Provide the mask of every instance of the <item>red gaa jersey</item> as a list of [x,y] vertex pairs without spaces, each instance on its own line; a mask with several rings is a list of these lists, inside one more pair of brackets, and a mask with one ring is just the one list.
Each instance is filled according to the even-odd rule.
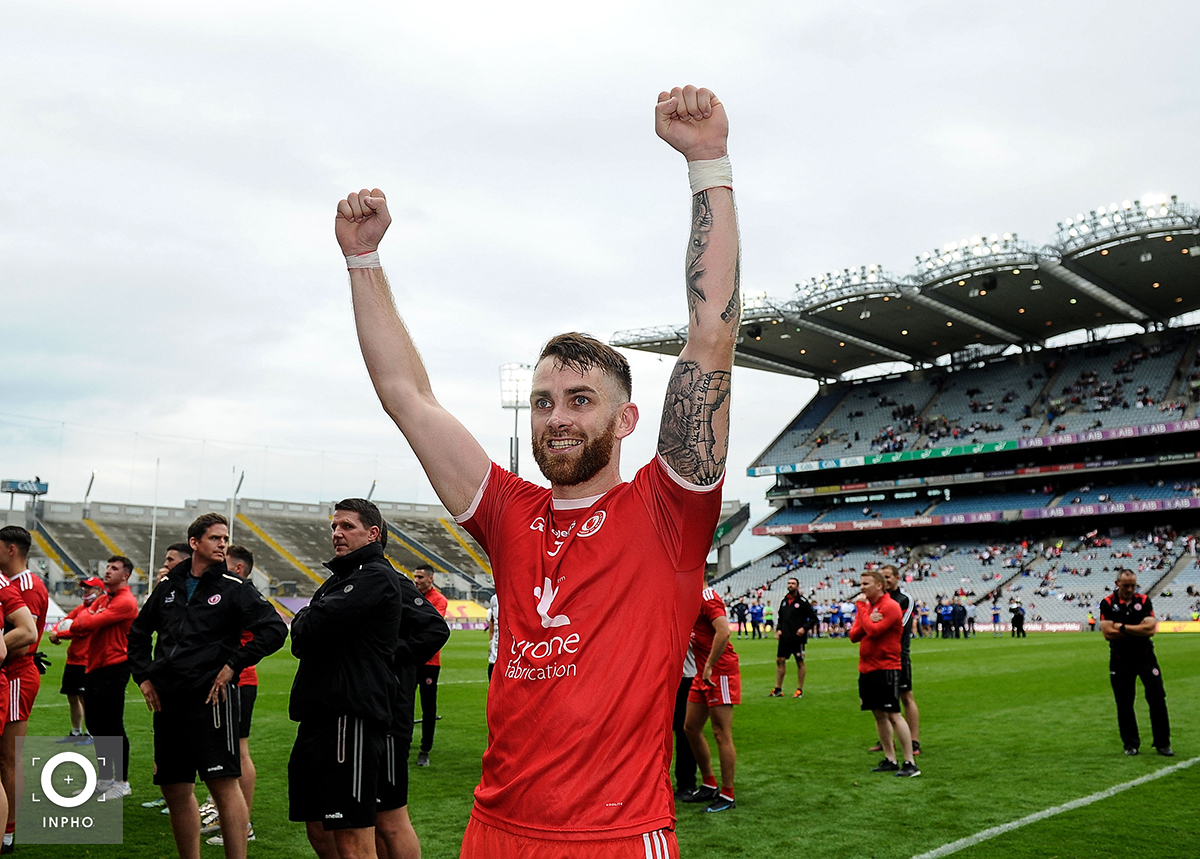
[[[69,639],[66,662],[67,665],[76,665],[87,666],[87,654],[89,638],[85,637]],[[88,608],[88,604],[80,604],[69,611],[64,620],[73,620]]]
[[[422,595],[444,618],[448,609],[448,600],[434,585],[429,591]],[[440,666],[440,650],[425,664],[432,666]]]
[[127,639],[129,630],[138,613],[137,601],[126,584],[113,593],[104,592],[82,613],[74,621],[70,628],[60,636],[75,638],[86,637],[90,639],[88,650],[88,671],[92,672],[102,668],[120,664],[127,660]]
[[[10,615],[22,608],[27,608],[17,588],[10,585],[4,576],[0,573],[0,579],[4,580],[5,584],[0,586],[0,610],[4,618],[4,631],[6,632],[12,629],[14,625],[8,619]],[[16,658],[8,661],[4,666],[5,671],[16,662]]]
[[489,738],[472,814],[479,821],[510,833],[549,840],[584,841],[615,839],[674,827],[674,806],[669,777],[674,699],[690,631],[698,612],[705,563],[720,510],[720,482],[708,487],[688,485],[657,457],[633,478],[597,498],[553,500],[549,489],[536,486],[493,464],[471,507],[456,519],[489,553],[506,622],[499,629],[499,656],[488,693]]
[[49,596],[45,585],[41,578],[30,571],[26,570],[11,580],[0,574],[0,588],[13,587],[18,591],[23,602],[34,616],[37,635],[35,643],[21,656],[9,660],[6,664],[6,669],[21,668],[33,664],[33,655],[38,649],[46,624],[48,610]]
[[[712,650],[715,633],[713,622],[716,618],[727,618],[726,607],[722,599],[713,588],[706,588],[702,591],[700,613],[691,630],[691,644],[697,667],[697,674],[702,673]],[[734,675],[739,673],[739,662],[731,641],[718,658],[713,670],[713,675]]]

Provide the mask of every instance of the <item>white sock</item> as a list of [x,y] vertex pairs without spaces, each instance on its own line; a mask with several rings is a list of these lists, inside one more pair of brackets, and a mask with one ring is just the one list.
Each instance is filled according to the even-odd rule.
[[13,844],[14,838],[14,833],[5,833],[3,837],[3,844],[8,845]]

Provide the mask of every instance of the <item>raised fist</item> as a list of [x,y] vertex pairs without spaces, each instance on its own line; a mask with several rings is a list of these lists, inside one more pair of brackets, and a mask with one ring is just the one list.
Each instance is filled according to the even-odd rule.
[[346,199],[339,202],[335,225],[335,235],[345,256],[351,256],[376,250],[391,222],[384,193],[378,189],[369,190],[364,188],[360,192],[348,194]]
[[727,155],[728,119],[722,104],[709,89],[690,86],[660,92],[655,110],[655,132],[690,161],[715,159]]

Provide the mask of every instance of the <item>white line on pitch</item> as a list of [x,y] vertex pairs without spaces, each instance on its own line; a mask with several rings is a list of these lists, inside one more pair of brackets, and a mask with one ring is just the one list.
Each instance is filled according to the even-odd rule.
[[1115,785],[1097,793],[1037,812],[1017,820],[987,829],[968,837],[947,844],[928,852],[916,855],[912,859],[936,859],[950,855],[973,845],[1035,822],[1103,800],[1124,791],[1181,770],[1200,762],[1200,756],[1162,769],[1122,784]]

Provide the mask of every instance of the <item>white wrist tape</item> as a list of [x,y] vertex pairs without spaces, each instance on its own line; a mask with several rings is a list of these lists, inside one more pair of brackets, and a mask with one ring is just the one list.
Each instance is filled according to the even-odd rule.
[[718,159],[694,161],[688,162],[688,171],[692,194],[694,195],[704,190],[715,187],[727,187],[732,189],[732,172],[730,159],[727,155]]
[[345,258],[348,269],[363,268],[382,268],[378,251],[373,251],[365,253],[346,257]]

